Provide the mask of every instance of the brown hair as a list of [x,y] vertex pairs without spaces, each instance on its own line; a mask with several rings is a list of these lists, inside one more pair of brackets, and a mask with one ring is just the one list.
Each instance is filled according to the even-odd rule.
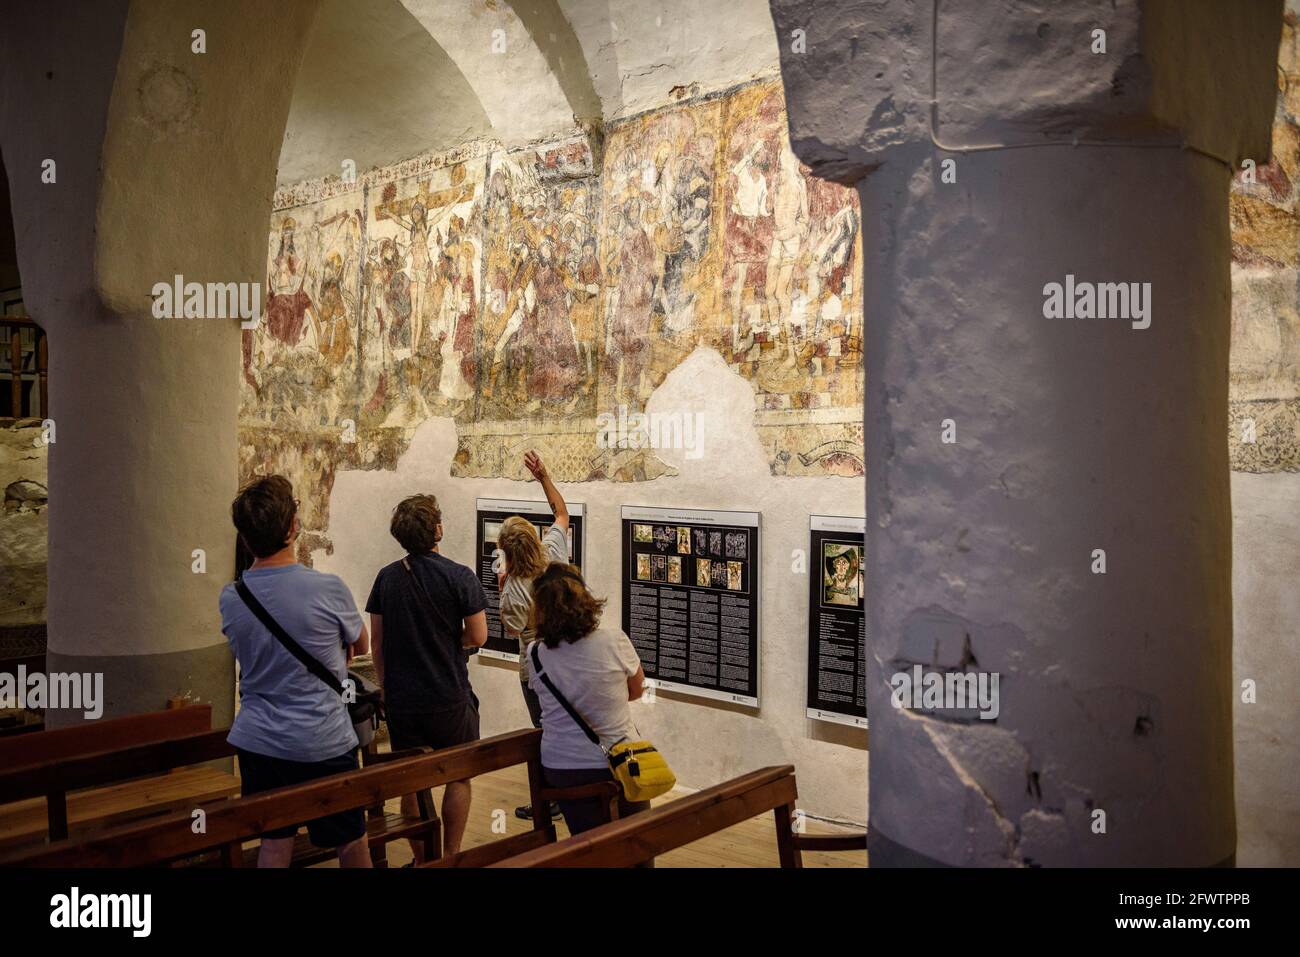
[[504,554],[507,564],[507,572],[510,576],[525,579],[533,579],[546,570],[547,561],[542,549],[541,541],[532,522],[519,516],[510,516],[504,520],[498,533],[497,544]]
[[599,625],[605,601],[592,595],[576,566],[553,561],[532,584],[533,606],[533,621],[537,636],[548,647],[554,648],[563,642],[575,642],[587,636]]
[[390,523],[390,533],[409,554],[421,554],[431,551],[441,538],[441,511],[435,496],[427,494],[417,494],[404,499],[395,506]]
[[258,558],[267,558],[287,546],[297,506],[291,483],[281,475],[274,474],[251,480],[242,487],[231,505],[232,521],[246,547]]

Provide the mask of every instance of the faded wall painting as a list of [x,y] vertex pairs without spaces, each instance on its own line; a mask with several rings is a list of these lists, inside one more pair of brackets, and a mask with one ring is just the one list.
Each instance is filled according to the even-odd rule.
[[1300,260],[1300,64],[1297,60],[1295,15],[1288,12],[1284,20],[1278,71],[1279,93],[1273,131],[1271,164],[1255,169],[1253,183],[1240,173],[1234,180],[1230,203],[1233,257],[1233,287],[1230,378],[1230,459],[1233,470],[1255,472],[1300,471]]
[[269,236],[265,320],[244,336],[241,466],[244,473],[282,470],[318,505],[304,525],[323,531],[335,468],[392,468],[415,427],[434,416],[454,418],[459,438],[452,475],[522,477],[521,453],[537,447],[559,480],[641,481],[670,471],[651,449],[601,447],[598,416],[638,413],[676,365],[701,345],[715,350],[755,391],[755,424],[775,475],[862,475],[860,217],[856,192],[812,178],[789,150],[781,86],[766,80],[629,118],[609,126],[599,159],[581,137],[512,153],[481,143],[368,173],[355,183],[315,180],[278,191]]

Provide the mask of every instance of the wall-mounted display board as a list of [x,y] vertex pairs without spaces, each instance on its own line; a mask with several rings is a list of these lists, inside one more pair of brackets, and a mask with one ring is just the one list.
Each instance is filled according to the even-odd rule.
[[[480,498],[476,502],[476,551],[477,571],[488,600],[486,612],[488,640],[481,650],[482,656],[515,662],[519,660],[517,638],[504,634],[499,615],[500,593],[496,572],[493,567],[497,539],[502,522],[511,515],[519,515],[534,522],[540,537],[555,519],[547,502]],[[585,504],[565,502],[570,515],[569,538],[569,561],[582,569],[585,550]]]
[[622,625],[641,658],[648,686],[757,707],[759,699],[759,615],[760,513],[626,506],[622,507]]
[[865,536],[865,519],[814,515],[810,517],[811,545],[809,556],[810,574],[807,717],[864,728],[868,727],[866,700],[866,648],[863,557]]

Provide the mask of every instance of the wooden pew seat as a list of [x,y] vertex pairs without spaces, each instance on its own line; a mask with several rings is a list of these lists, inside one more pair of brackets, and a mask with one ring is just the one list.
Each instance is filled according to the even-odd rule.
[[[239,792],[239,780],[231,773],[208,767],[184,767],[161,775],[71,792],[66,795],[68,836],[78,836],[129,821],[145,819],[184,809],[188,811],[236,796]],[[0,805],[0,849],[44,842],[47,832],[47,798],[41,797]]]
[[211,731],[211,706],[196,705],[97,721],[0,739],[0,850],[67,838],[71,833],[84,834],[133,820],[158,816],[180,809],[189,811],[238,794],[238,782],[234,775],[219,767],[188,766],[230,757],[234,751],[224,740],[224,731]]

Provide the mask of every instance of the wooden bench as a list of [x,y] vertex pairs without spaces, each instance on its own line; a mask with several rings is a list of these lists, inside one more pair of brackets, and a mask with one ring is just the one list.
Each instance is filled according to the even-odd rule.
[[802,851],[866,850],[866,832],[846,835],[806,835],[794,833],[795,805],[797,790],[793,766],[767,767],[623,819],[615,820],[548,846],[540,847],[492,864],[501,867],[630,867],[771,810],[775,815],[778,862],[783,867],[802,868]]
[[239,791],[235,775],[213,767],[185,767],[232,756],[233,750],[224,741],[226,731],[211,731],[211,706],[200,705],[83,724],[0,739],[0,848],[67,838],[71,832],[81,833],[133,819],[226,799]]
[[[413,816],[397,811],[387,811],[382,802],[366,808],[366,826],[368,843],[373,866],[383,868],[388,867],[387,844],[404,839],[420,840],[427,860],[441,855],[442,823],[435,808],[431,790],[426,788],[415,793],[418,811]],[[301,828],[295,837],[290,867],[306,867],[334,859],[336,850],[317,847],[310,842],[310,834]],[[381,765],[398,759],[431,753],[428,748],[420,748],[396,752],[379,752],[371,745],[361,751],[362,767]],[[243,848],[242,866],[256,867],[259,851],[259,845]],[[197,859],[193,863],[226,863],[224,853]]]
[[[30,759],[0,771],[0,806],[0,840],[0,851],[12,852],[41,843],[48,832],[51,841],[86,836],[113,826],[182,811],[189,814],[239,795],[239,778],[221,769],[196,765],[233,757],[237,750],[226,741],[229,729],[208,730],[210,707],[200,706],[122,718],[91,729],[78,740],[62,731],[52,733],[47,747],[33,750],[50,753],[49,757]],[[386,844],[405,838],[422,839],[429,850],[441,841],[441,825],[428,792],[417,796],[418,814],[386,813],[382,807],[366,809],[372,859],[377,866],[387,866]],[[300,832],[291,866],[307,866],[331,857],[334,852],[318,849]],[[139,742],[77,754],[76,747],[110,745],[132,735],[143,740]],[[366,752],[361,756],[365,765],[392,760],[392,755]],[[167,738],[172,731],[200,727],[204,729]],[[245,854],[254,863],[258,849],[252,846]]]
[[83,839],[62,841],[0,858],[0,866],[146,866],[178,861],[218,848],[225,866],[242,866],[246,861],[243,845],[266,831],[345,810],[380,807],[385,801],[408,794],[416,794],[518,764],[527,764],[534,829],[444,858],[434,843],[433,866],[482,866],[557,840],[545,803],[553,796],[564,798],[597,795],[616,801],[617,792],[612,782],[600,788],[551,791],[542,786],[539,730],[526,729],[439,751],[422,751],[385,756],[362,769],[222,803],[207,811],[204,833],[194,834],[190,813],[175,814],[153,822],[116,827]]

